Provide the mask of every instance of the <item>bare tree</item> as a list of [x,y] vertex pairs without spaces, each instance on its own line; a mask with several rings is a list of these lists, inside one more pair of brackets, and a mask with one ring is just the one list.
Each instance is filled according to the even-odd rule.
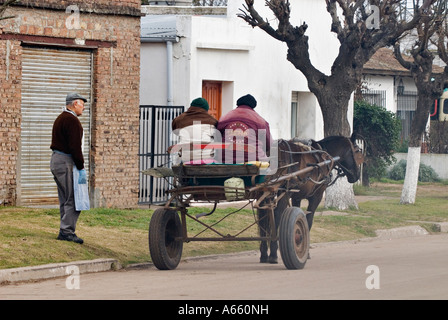
[[[293,26],[290,21],[291,6],[289,0],[265,0],[265,4],[274,14],[278,22],[277,26],[272,25],[258,13],[254,6],[254,0],[245,0],[245,5],[238,16],[247,22],[250,26],[260,28],[273,38],[286,43],[288,50],[287,59],[306,77],[309,89],[317,97],[323,116],[325,136],[336,135],[350,136],[350,127],[347,115],[350,99],[352,94],[360,84],[362,77],[363,66],[379,48],[392,45],[401,37],[403,33],[415,27],[419,20],[423,11],[430,6],[436,0],[420,0],[413,0],[418,3],[414,8],[413,16],[409,19],[403,16],[401,10],[402,0],[325,0],[327,11],[331,18],[331,27],[330,31],[336,34],[339,41],[339,50],[331,68],[331,74],[327,75],[315,67],[311,61],[308,40],[306,33],[308,26],[305,22],[299,26]],[[357,206],[351,185],[345,180],[340,180],[332,187],[327,189],[325,201],[327,207],[335,207],[341,209]],[[298,11],[300,1],[296,1],[297,7]]]
[[3,16],[7,8],[17,2],[19,0],[7,0],[3,2],[3,3],[0,7],[0,20],[3,20],[12,18],[15,16]]
[[[254,6],[254,0],[245,0],[246,5],[238,16],[254,27],[258,27],[274,38],[287,44],[288,50],[287,59],[299,70],[305,75],[310,90],[317,98],[323,115],[325,136],[334,135],[350,136],[350,128],[347,116],[348,106],[351,95],[359,84],[362,78],[363,66],[379,48],[394,44],[404,32],[415,27],[421,16],[421,12],[432,4],[435,0],[422,0],[422,5],[418,6],[419,0],[413,0],[417,2],[412,19],[408,21],[400,16],[400,4],[402,0],[326,0],[326,8],[332,20],[331,31],[336,34],[340,44],[338,55],[333,63],[330,76],[325,74],[311,63],[308,40],[306,33],[308,27],[305,22],[300,26],[293,26],[290,22],[291,7],[289,0],[266,0],[265,3],[274,14],[278,21],[278,26],[274,27],[267,20],[260,16]],[[379,21],[374,21],[375,17]]]
[[446,30],[447,0],[440,0],[435,2],[433,6],[424,11],[419,23],[416,28],[417,34],[417,38],[414,45],[410,51],[411,60],[405,60],[402,55],[399,42],[394,46],[394,52],[397,59],[404,68],[410,70],[417,89],[417,106],[415,114],[411,124],[411,129],[408,149],[406,173],[400,203],[405,204],[414,203],[416,195],[422,138],[425,131],[429,116],[431,107],[435,99],[439,98],[443,92],[445,84],[448,79],[448,67],[444,67],[444,72],[440,73],[434,72],[433,64],[434,56],[430,45],[435,44],[440,57],[444,62],[448,64],[448,57],[446,47]]

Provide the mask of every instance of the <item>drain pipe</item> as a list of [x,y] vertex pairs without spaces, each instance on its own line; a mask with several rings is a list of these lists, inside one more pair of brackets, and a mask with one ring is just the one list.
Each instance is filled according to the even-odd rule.
[[167,105],[169,106],[173,106],[173,45],[172,41],[168,41],[166,42],[167,50]]

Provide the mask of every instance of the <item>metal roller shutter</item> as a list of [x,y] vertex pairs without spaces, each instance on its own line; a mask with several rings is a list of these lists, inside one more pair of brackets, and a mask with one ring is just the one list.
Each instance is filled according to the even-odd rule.
[[92,53],[88,51],[65,50],[44,48],[23,47],[22,76],[22,99],[21,110],[22,114],[20,168],[20,189],[18,197],[20,205],[50,203],[57,203],[57,188],[49,168],[51,155],[50,145],[53,122],[62,111],[65,105],[65,97],[68,92],[77,92],[88,99],[83,115],[79,118],[84,128],[84,156],[86,163],[85,168],[89,169],[90,123],[91,93],[92,79]]

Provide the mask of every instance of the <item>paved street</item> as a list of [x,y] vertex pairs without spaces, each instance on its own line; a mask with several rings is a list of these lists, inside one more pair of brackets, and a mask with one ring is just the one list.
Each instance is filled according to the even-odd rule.
[[113,299],[210,300],[214,299],[245,300],[330,299],[448,299],[448,234],[440,234],[381,240],[322,244],[313,246],[310,259],[303,270],[287,270],[280,261],[279,265],[258,264],[258,253],[254,252],[232,255],[224,255],[212,258],[183,261],[175,271],[159,271],[153,267],[135,270],[124,270],[80,275],[78,279],[61,278],[32,283],[12,284],[0,287],[0,299]]

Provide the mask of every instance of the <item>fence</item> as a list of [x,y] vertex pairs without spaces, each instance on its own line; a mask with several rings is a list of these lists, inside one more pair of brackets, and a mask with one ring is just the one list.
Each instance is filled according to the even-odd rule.
[[[164,165],[169,167],[171,164],[167,150],[169,146],[173,144],[172,139],[172,132],[171,125],[174,118],[181,114],[184,110],[184,106],[148,106],[144,105],[140,107],[140,119],[139,164],[140,171],[150,168]],[[158,204],[166,202],[167,196],[165,192],[169,187],[169,181],[161,178],[156,178],[140,173],[139,182],[139,204]]]

